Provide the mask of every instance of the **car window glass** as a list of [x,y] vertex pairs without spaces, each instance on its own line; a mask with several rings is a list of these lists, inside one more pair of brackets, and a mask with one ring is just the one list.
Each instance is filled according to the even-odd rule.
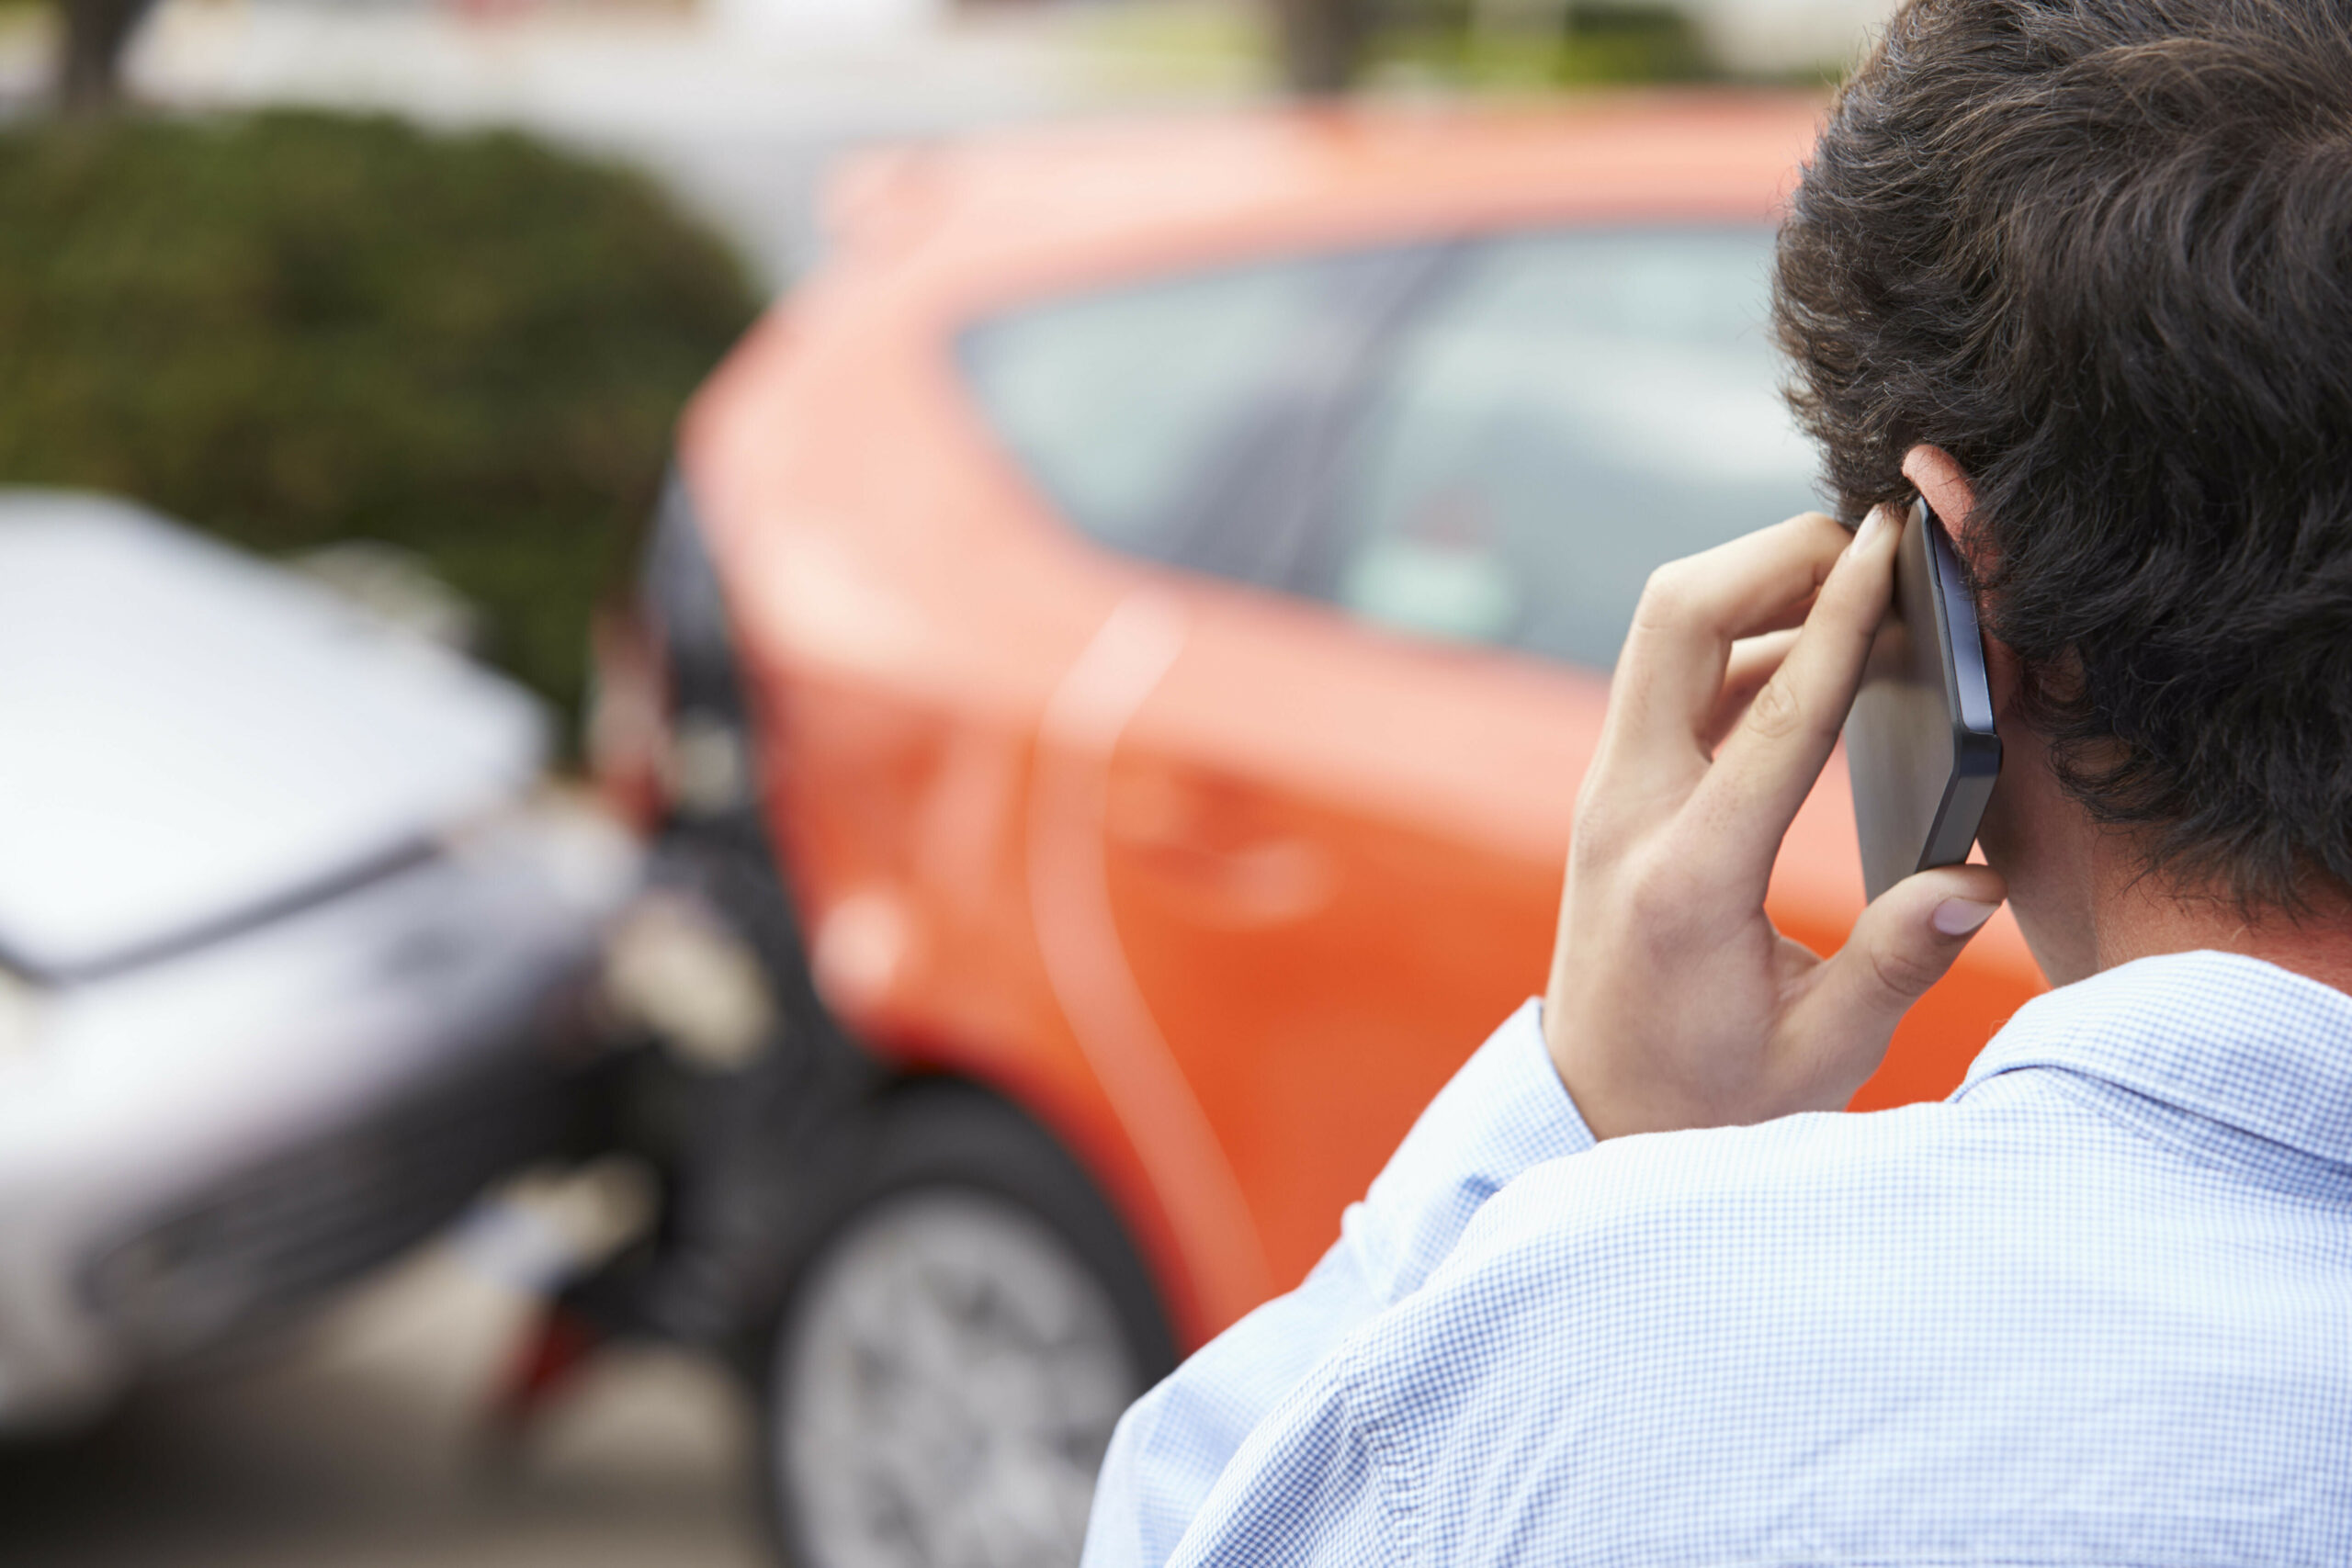
[[1771,231],[1762,229],[1555,231],[1480,243],[1460,256],[1457,273],[1399,340],[1338,461],[1328,502],[1331,510],[1306,585],[1370,620],[1430,635],[1500,643],[1603,668],[1612,662],[1645,579],[1654,566],[1815,505],[1816,458],[1778,395],[1780,367],[1765,325]]
[[1334,277],[1351,270],[1349,262],[1309,259],[1265,264],[1107,289],[1037,306],[983,323],[965,333],[959,348],[968,384],[999,437],[1070,523],[1113,548],[1162,559],[1175,559],[1203,477],[1236,448],[1240,437],[1291,382],[1308,370],[1326,340]]

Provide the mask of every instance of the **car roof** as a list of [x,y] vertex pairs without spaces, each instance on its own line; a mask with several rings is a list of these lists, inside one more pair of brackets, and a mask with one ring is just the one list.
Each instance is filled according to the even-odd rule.
[[829,186],[825,218],[837,259],[867,264],[908,263],[927,273],[1050,274],[1114,265],[1126,252],[1165,265],[1190,253],[1249,252],[1521,225],[1548,219],[1770,220],[1792,186],[1824,111],[1821,96],[1771,91],[1607,95],[1539,107],[1494,108],[1406,105],[1205,114],[1153,120],[1068,124],[988,133],[930,146],[865,153],[848,161]]

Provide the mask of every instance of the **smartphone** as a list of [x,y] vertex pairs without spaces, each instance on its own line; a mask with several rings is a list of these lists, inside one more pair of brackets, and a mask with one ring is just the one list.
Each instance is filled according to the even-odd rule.
[[1875,637],[1860,686],[1843,731],[1867,896],[1871,899],[1917,871],[1965,862],[1997,774],[2001,755],[1974,604],[1946,531],[1924,499],[1915,499],[1903,525],[1893,604]]

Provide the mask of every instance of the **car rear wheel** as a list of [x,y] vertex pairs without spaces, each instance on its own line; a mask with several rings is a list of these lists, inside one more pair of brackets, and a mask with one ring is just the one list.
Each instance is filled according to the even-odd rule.
[[778,1323],[766,1373],[764,1481],[772,1520],[797,1568],[1046,1568],[1078,1562],[1096,1471],[1118,1416],[1173,1359],[1150,1281],[1115,1218],[1074,1161],[1016,1110],[974,1090],[922,1085],[886,1108],[865,1193],[800,1274]]

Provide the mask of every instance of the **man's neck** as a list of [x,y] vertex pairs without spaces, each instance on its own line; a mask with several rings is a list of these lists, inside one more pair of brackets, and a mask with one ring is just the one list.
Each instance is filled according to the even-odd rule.
[[2104,970],[2143,956],[2201,950],[2230,952],[2262,960],[2352,995],[2352,897],[2333,889],[2312,897],[2307,908],[2292,913],[2277,907],[2245,908],[2225,893],[2184,893],[2146,875],[2128,874],[2101,901],[2097,921],[2098,968]]

